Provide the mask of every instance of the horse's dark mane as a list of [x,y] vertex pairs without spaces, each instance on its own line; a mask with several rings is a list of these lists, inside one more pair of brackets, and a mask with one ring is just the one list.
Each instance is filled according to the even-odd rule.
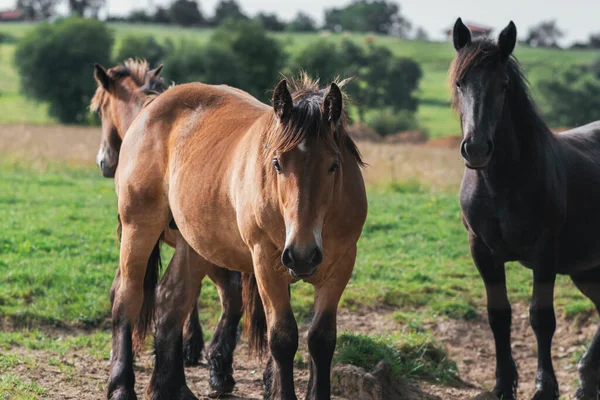
[[[142,59],[129,59],[115,67],[111,68],[106,72],[114,81],[125,78],[130,78],[146,95],[151,96],[146,100],[145,105],[150,102],[159,94],[165,91],[167,87],[162,78],[149,74],[150,70],[148,62]],[[92,99],[90,108],[93,112],[97,112],[108,100],[109,93],[100,85],[99,85]]]
[[[518,127],[528,132],[542,134],[542,136],[551,135],[551,131],[543,120],[540,112],[532,99],[527,78],[521,66],[512,54],[506,62],[505,70],[508,81],[506,104],[510,106],[511,115],[513,119],[523,125]],[[493,68],[502,62],[500,49],[496,43],[488,39],[481,39],[470,44],[461,49],[453,61],[449,71],[449,79],[452,89],[452,106],[456,109],[458,102],[458,94],[455,82],[461,80],[474,68]]]
[[[289,85],[294,105],[293,110],[288,120],[283,124],[274,116],[266,134],[266,148],[271,152],[286,152],[292,150],[311,135],[315,136],[338,151],[340,145],[344,145],[361,167],[365,165],[359,150],[354,142],[347,132],[347,114],[345,106],[342,112],[342,116],[336,126],[326,123],[321,107],[328,89],[319,87],[319,80],[312,79],[304,73],[299,76],[287,80]],[[342,88],[349,80],[336,80],[335,84]],[[348,101],[347,95],[342,91],[344,103]]]

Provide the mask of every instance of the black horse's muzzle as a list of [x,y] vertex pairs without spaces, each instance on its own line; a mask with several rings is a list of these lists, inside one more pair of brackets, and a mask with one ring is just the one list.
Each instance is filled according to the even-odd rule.
[[461,143],[461,154],[467,167],[471,169],[481,169],[486,167],[490,160],[495,146],[491,140],[481,141],[476,141],[471,138],[464,139]]

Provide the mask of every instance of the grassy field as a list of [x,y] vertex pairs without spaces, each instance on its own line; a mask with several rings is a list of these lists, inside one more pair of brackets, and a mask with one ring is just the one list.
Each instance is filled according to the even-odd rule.
[[[460,133],[459,124],[449,107],[449,95],[447,81],[447,70],[454,53],[451,43],[438,43],[419,41],[409,41],[387,36],[374,36],[374,43],[387,46],[397,55],[413,58],[421,64],[424,74],[419,91],[421,102],[418,114],[420,121],[433,138]],[[19,92],[19,82],[13,63],[14,44],[2,44],[0,48],[0,123],[28,123],[45,124],[53,121],[47,115],[47,109],[44,105],[36,104],[23,98]],[[588,64],[600,57],[600,51],[572,50],[535,49],[519,46],[515,54],[523,64],[533,85],[542,78],[552,77],[557,68],[578,64]],[[159,40],[171,39],[178,40],[183,38],[203,42],[207,41],[211,33],[210,29],[194,29],[153,25],[109,24],[116,34],[117,44],[126,35],[153,35]],[[338,41],[348,37],[357,43],[365,43],[366,36],[358,34],[339,34],[324,36],[320,34],[298,34],[282,33],[274,35],[284,43],[287,53],[294,54],[318,40],[324,39]],[[6,32],[18,38],[22,36],[36,25],[29,23],[2,23],[0,27],[0,32]],[[542,105],[544,99],[538,98]]]
[[[67,326],[85,328],[100,326],[109,315],[108,291],[118,262],[116,235],[115,198],[112,181],[101,178],[95,169],[59,167],[49,167],[44,171],[20,165],[4,165],[0,172],[0,210],[4,228],[0,234],[0,249],[3,255],[0,263],[0,313],[20,326],[35,325]],[[453,192],[433,192],[415,182],[410,182],[369,190],[370,214],[361,239],[357,266],[342,302],[343,306],[350,309],[377,309],[381,307],[394,307],[402,319],[427,319],[443,315],[452,318],[471,318],[481,311],[483,287],[469,255],[465,232],[461,223],[457,195]],[[509,270],[509,286],[514,300],[527,300],[530,293],[530,270],[511,266]],[[558,305],[566,305],[568,311],[591,307],[566,280],[560,280],[557,291]],[[312,304],[311,285],[294,285],[294,309],[302,316],[306,316]],[[211,284],[202,294],[204,317],[208,322],[215,322],[217,294]]]
[[[42,386],[23,378],[39,363],[27,351],[41,351],[65,376],[77,376],[77,368],[63,359],[64,354],[83,354],[94,360],[107,360],[111,337],[107,330],[110,313],[108,292],[118,263],[114,188],[112,180],[102,178],[92,163],[99,132],[93,129],[56,127],[25,130],[5,126],[0,134],[0,210],[0,316],[0,362],[0,398],[45,398],[47,394]],[[441,351],[429,327],[444,320],[481,321],[485,313],[484,288],[470,257],[465,230],[461,223],[457,192],[462,167],[454,150],[382,145],[363,143],[360,147],[370,166],[364,171],[368,183],[369,215],[360,242],[356,267],[341,304],[342,310],[353,313],[389,315],[398,328],[395,336],[376,339],[341,335],[338,360],[370,364],[374,354],[385,354],[395,360],[405,360],[394,368],[401,373],[444,381],[453,376],[454,364],[442,357],[442,364],[421,357],[430,351]],[[559,314],[569,317],[592,315],[593,305],[579,294],[566,277],[559,277],[556,291],[556,303]],[[508,268],[508,284],[511,301],[526,305],[531,292],[531,271],[512,263]],[[299,283],[292,287],[293,308],[300,323],[308,322],[311,314],[313,291],[309,284]],[[216,288],[206,280],[201,297],[201,320],[208,326],[215,325],[219,310]],[[172,252],[166,247],[163,255],[166,262]],[[82,153],[90,162],[81,162]],[[204,329],[208,339],[212,329]]]

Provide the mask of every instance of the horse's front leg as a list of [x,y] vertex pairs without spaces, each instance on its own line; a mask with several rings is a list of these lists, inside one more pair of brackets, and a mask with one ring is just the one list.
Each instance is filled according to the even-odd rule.
[[262,246],[256,246],[253,252],[254,269],[259,292],[264,309],[267,323],[267,335],[270,357],[264,373],[265,399],[296,400],[293,375],[293,360],[298,347],[298,328],[292,311],[288,289],[290,281],[290,276],[281,263],[278,252],[273,248]]
[[556,322],[553,304],[553,299],[557,265],[556,243],[552,242],[545,246],[533,268],[534,281],[532,299],[530,306],[530,322],[537,340],[538,358],[538,364],[536,378],[536,391],[532,400],[554,400],[559,398],[559,389],[552,363],[551,354],[552,339],[556,328]]
[[494,338],[496,354],[496,383],[492,391],[499,399],[512,400],[516,398],[516,391],[518,384],[518,374],[511,350],[511,307],[507,295],[504,262],[495,258],[488,247],[470,231],[469,240],[473,259],[484,282],[486,291],[488,319]]
[[356,257],[356,247],[352,247],[337,263],[332,266],[325,279],[321,280],[316,276],[318,280],[314,282],[315,286],[315,314],[308,335],[308,346],[311,357],[311,368],[306,400],[319,399],[330,399],[331,395],[330,381],[332,360],[336,345],[337,326],[336,321],[338,304],[342,294],[351,276]]

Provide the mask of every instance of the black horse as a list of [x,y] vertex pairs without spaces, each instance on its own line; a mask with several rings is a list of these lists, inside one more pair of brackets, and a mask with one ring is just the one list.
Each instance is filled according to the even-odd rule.
[[[558,398],[559,392],[551,357],[551,344],[556,325],[553,301],[556,274],[568,274],[577,287],[600,309],[600,121],[557,135],[553,134],[543,121],[530,96],[526,79],[516,59],[512,55],[516,42],[516,27],[512,22],[500,33],[497,43],[486,39],[473,41],[467,27],[458,18],[453,31],[453,40],[457,55],[450,70],[454,106],[460,113],[463,136],[460,150],[466,166],[460,193],[463,221],[468,231],[472,256],[486,287],[488,316],[496,347],[496,382],[493,393],[505,400],[515,398],[518,376],[510,345],[511,321],[511,307],[507,297],[505,274],[505,262],[517,261],[533,271],[534,284],[530,309],[530,322],[537,338],[538,355],[535,400]],[[600,332],[596,332],[589,348],[579,363],[580,382],[575,399],[597,399],[600,380]]]

